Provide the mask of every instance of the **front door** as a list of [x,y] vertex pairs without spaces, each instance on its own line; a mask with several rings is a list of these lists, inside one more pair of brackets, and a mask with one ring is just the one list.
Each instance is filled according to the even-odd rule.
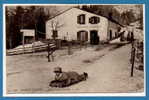
[[99,40],[98,31],[94,30],[93,30],[91,31],[90,32],[90,44],[97,45],[95,44],[99,44]]
[[110,40],[112,40],[112,30],[110,30]]

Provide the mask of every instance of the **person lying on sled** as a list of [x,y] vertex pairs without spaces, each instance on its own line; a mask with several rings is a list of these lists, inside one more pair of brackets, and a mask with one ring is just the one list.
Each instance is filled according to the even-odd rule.
[[88,74],[84,72],[84,73],[80,75],[76,72],[72,71],[68,72],[63,72],[61,67],[56,67],[55,69],[54,67],[55,78],[52,82],[51,80],[50,86],[55,87],[65,87],[73,84],[81,81],[86,80],[86,79],[88,76]]

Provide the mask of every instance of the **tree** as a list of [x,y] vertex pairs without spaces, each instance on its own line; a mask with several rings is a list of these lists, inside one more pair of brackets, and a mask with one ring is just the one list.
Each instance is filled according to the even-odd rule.
[[11,29],[12,21],[13,21],[12,18],[14,16],[13,13],[10,12],[6,6],[6,48],[12,48],[12,35],[13,37],[12,32],[12,27]]
[[121,20],[123,24],[128,25],[136,20],[136,17],[134,15],[133,10],[128,10],[126,11],[121,14],[121,16],[122,20]]
[[59,20],[52,20],[51,23],[52,32],[53,32],[52,36],[54,40],[58,37],[58,29],[62,27],[63,26],[65,25],[62,23],[61,24]]
[[139,15],[138,20],[139,18],[140,25],[140,29],[144,30],[143,29],[143,18],[144,20],[143,15],[143,11],[144,13],[143,9],[143,5],[136,5],[139,9],[139,13],[140,11]]
[[45,39],[45,34],[46,36],[45,31],[45,23],[48,19],[50,17],[50,13],[45,13],[44,8],[39,6],[36,6],[36,9],[34,13],[35,18],[33,19],[35,19],[35,23],[36,35],[36,40],[38,40],[42,38],[43,39]]
[[10,7],[8,5],[6,8],[6,41],[7,49],[13,48],[21,44],[22,44],[22,33],[19,31],[22,29],[35,29],[36,31],[36,38],[37,36],[36,40],[38,40],[39,37],[44,38],[45,38],[45,21],[49,18],[49,14],[47,14],[44,12],[44,8],[43,7],[35,6],[16,6],[16,8],[11,10],[7,9]]
[[6,46],[9,50],[9,48],[13,48],[21,43],[21,35],[20,37],[21,33],[20,35],[21,23],[20,25],[21,21],[21,17],[23,12],[23,8],[19,6],[15,9],[16,10],[11,11],[10,12],[6,6],[6,42],[7,46]]

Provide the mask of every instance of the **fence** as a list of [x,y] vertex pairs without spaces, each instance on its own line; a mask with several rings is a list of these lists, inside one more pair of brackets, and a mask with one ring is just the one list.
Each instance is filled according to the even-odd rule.
[[[21,54],[32,53],[36,52],[47,51],[48,46],[48,44],[45,44],[36,46],[32,45],[31,47],[27,47],[17,48],[9,50],[6,51],[6,55],[16,55]],[[49,44],[50,48],[56,48],[56,45],[54,44],[50,44],[50,46]]]

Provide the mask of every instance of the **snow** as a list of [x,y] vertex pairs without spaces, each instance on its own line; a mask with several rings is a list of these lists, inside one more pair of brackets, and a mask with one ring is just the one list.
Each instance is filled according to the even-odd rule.
[[[34,42],[30,44],[25,44],[24,47],[27,48],[32,48],[33,46],[37,46],[46,45],[46,44],[40,41],[35,41],[37,42]],[[13,49],[22,49],[23,47],[23,45],[20,45],[15,48]]]
[[[47,53],[47,52],[19,55],[11,56],[7,56],[6,59],[6,66],[7,66],[6,70],[7,80],[6,78],[7,93],[135,93],[137,92],[142,93],[144,89],[144,73],[145,72],[134,69],[134,77],[130,77],[131,65],[129,62],[130,56],[131,44],[126,45],[115,49],[115,45],[110,45],[103,48],[100,46],[91,46],[86,48],[78,49],[73,50],[73,54],[71,55],[66,54],[68,53],[67,49],[57,50],[54,54],[54,62],[48,62],[47,57],[46,59]],[[48,86],[49,82],[54,78],[53,68],[59,66],[65,71],[76,71],[80,74],[84,72],[88,73],[89,77],[87,80],[71,86],[70,87],[62,88],[52,88]]]
[[134,34],[134,38],[140,41],[143,41],[144,39],[144,31],[140,29],[138,29],[140,26],[140,22],[139,21],[135,21],[137,22],[130,23],[130,25],[123,27],[121,31],[125,31],[124,35],[125,35],[126,38],[128,33],[129,32],[133,32]]
[[120,37],[113,40],[109,41],[109,43],[114,44],[125,44],[129,42],[127,41],[121,41],[120,38]]

